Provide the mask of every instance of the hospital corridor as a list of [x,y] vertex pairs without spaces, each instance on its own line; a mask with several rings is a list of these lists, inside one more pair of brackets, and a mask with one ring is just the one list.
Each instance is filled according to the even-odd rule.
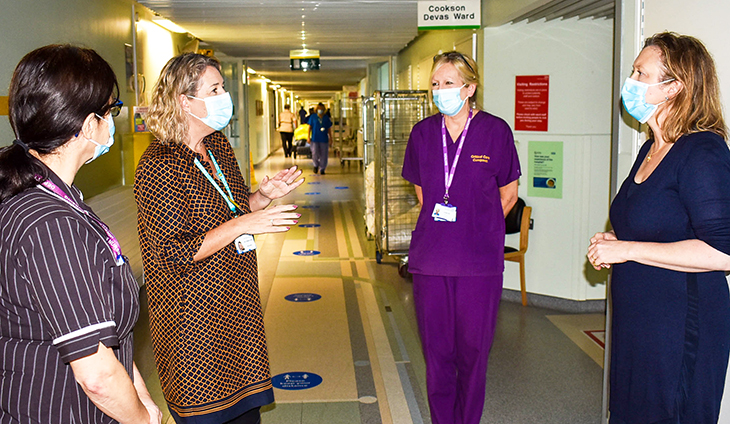
[[730,2],[724,0],[149,0],[0,0],[0,357],[0,423],[317,424],[730,424],[730,148],[727,118],[730,102],[730,56],[725,33]]

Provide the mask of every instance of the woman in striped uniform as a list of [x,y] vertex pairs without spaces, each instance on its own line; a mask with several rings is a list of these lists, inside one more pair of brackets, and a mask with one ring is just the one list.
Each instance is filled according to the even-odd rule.
[[24,57],[14,71],[9,90],[9,119],[17,138],[12,145],[0,150],[0,314],[3,318],[0,322],[0,422],[47,423],[160,423],[161,415],[133,361],[132,330],[139,314],[138,285],[114,235],[83,201],[82,194],[72,183],[80,167],[108,151],[114,140],[113,116],[119,113],[118,88],[115,75],[108,63],[92,50],[66,45],[51,45],[35,50]]

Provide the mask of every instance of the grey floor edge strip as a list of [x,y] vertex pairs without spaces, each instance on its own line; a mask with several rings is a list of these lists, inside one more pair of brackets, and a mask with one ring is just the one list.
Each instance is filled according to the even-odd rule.
[[402,385],[404,393],[413,423],[414,424],[424,424],[419,406],[415,396],[408,371],[405,364],[396,364]]

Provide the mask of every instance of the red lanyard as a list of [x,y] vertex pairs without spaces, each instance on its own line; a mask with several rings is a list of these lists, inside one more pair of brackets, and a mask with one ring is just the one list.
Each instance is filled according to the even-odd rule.
[[69,205],[75,210],[92,219],[100,225],[106,234],[106,243],[114,255],[117,266],[124,264],[124,259],[119,242],[109,229],[108,226],[98,219],[85,209],[81,208],[78,204],[53,182],[47,179],[41,183],[41,187],[47,190],[51,194],[56,196]]

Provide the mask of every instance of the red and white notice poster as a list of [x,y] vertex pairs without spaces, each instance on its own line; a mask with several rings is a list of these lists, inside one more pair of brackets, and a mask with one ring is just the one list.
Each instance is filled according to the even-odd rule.
[[538,75],[536,76],[516,76],[515,115],[515,131],[548,131],[548,115],[549,75]]

